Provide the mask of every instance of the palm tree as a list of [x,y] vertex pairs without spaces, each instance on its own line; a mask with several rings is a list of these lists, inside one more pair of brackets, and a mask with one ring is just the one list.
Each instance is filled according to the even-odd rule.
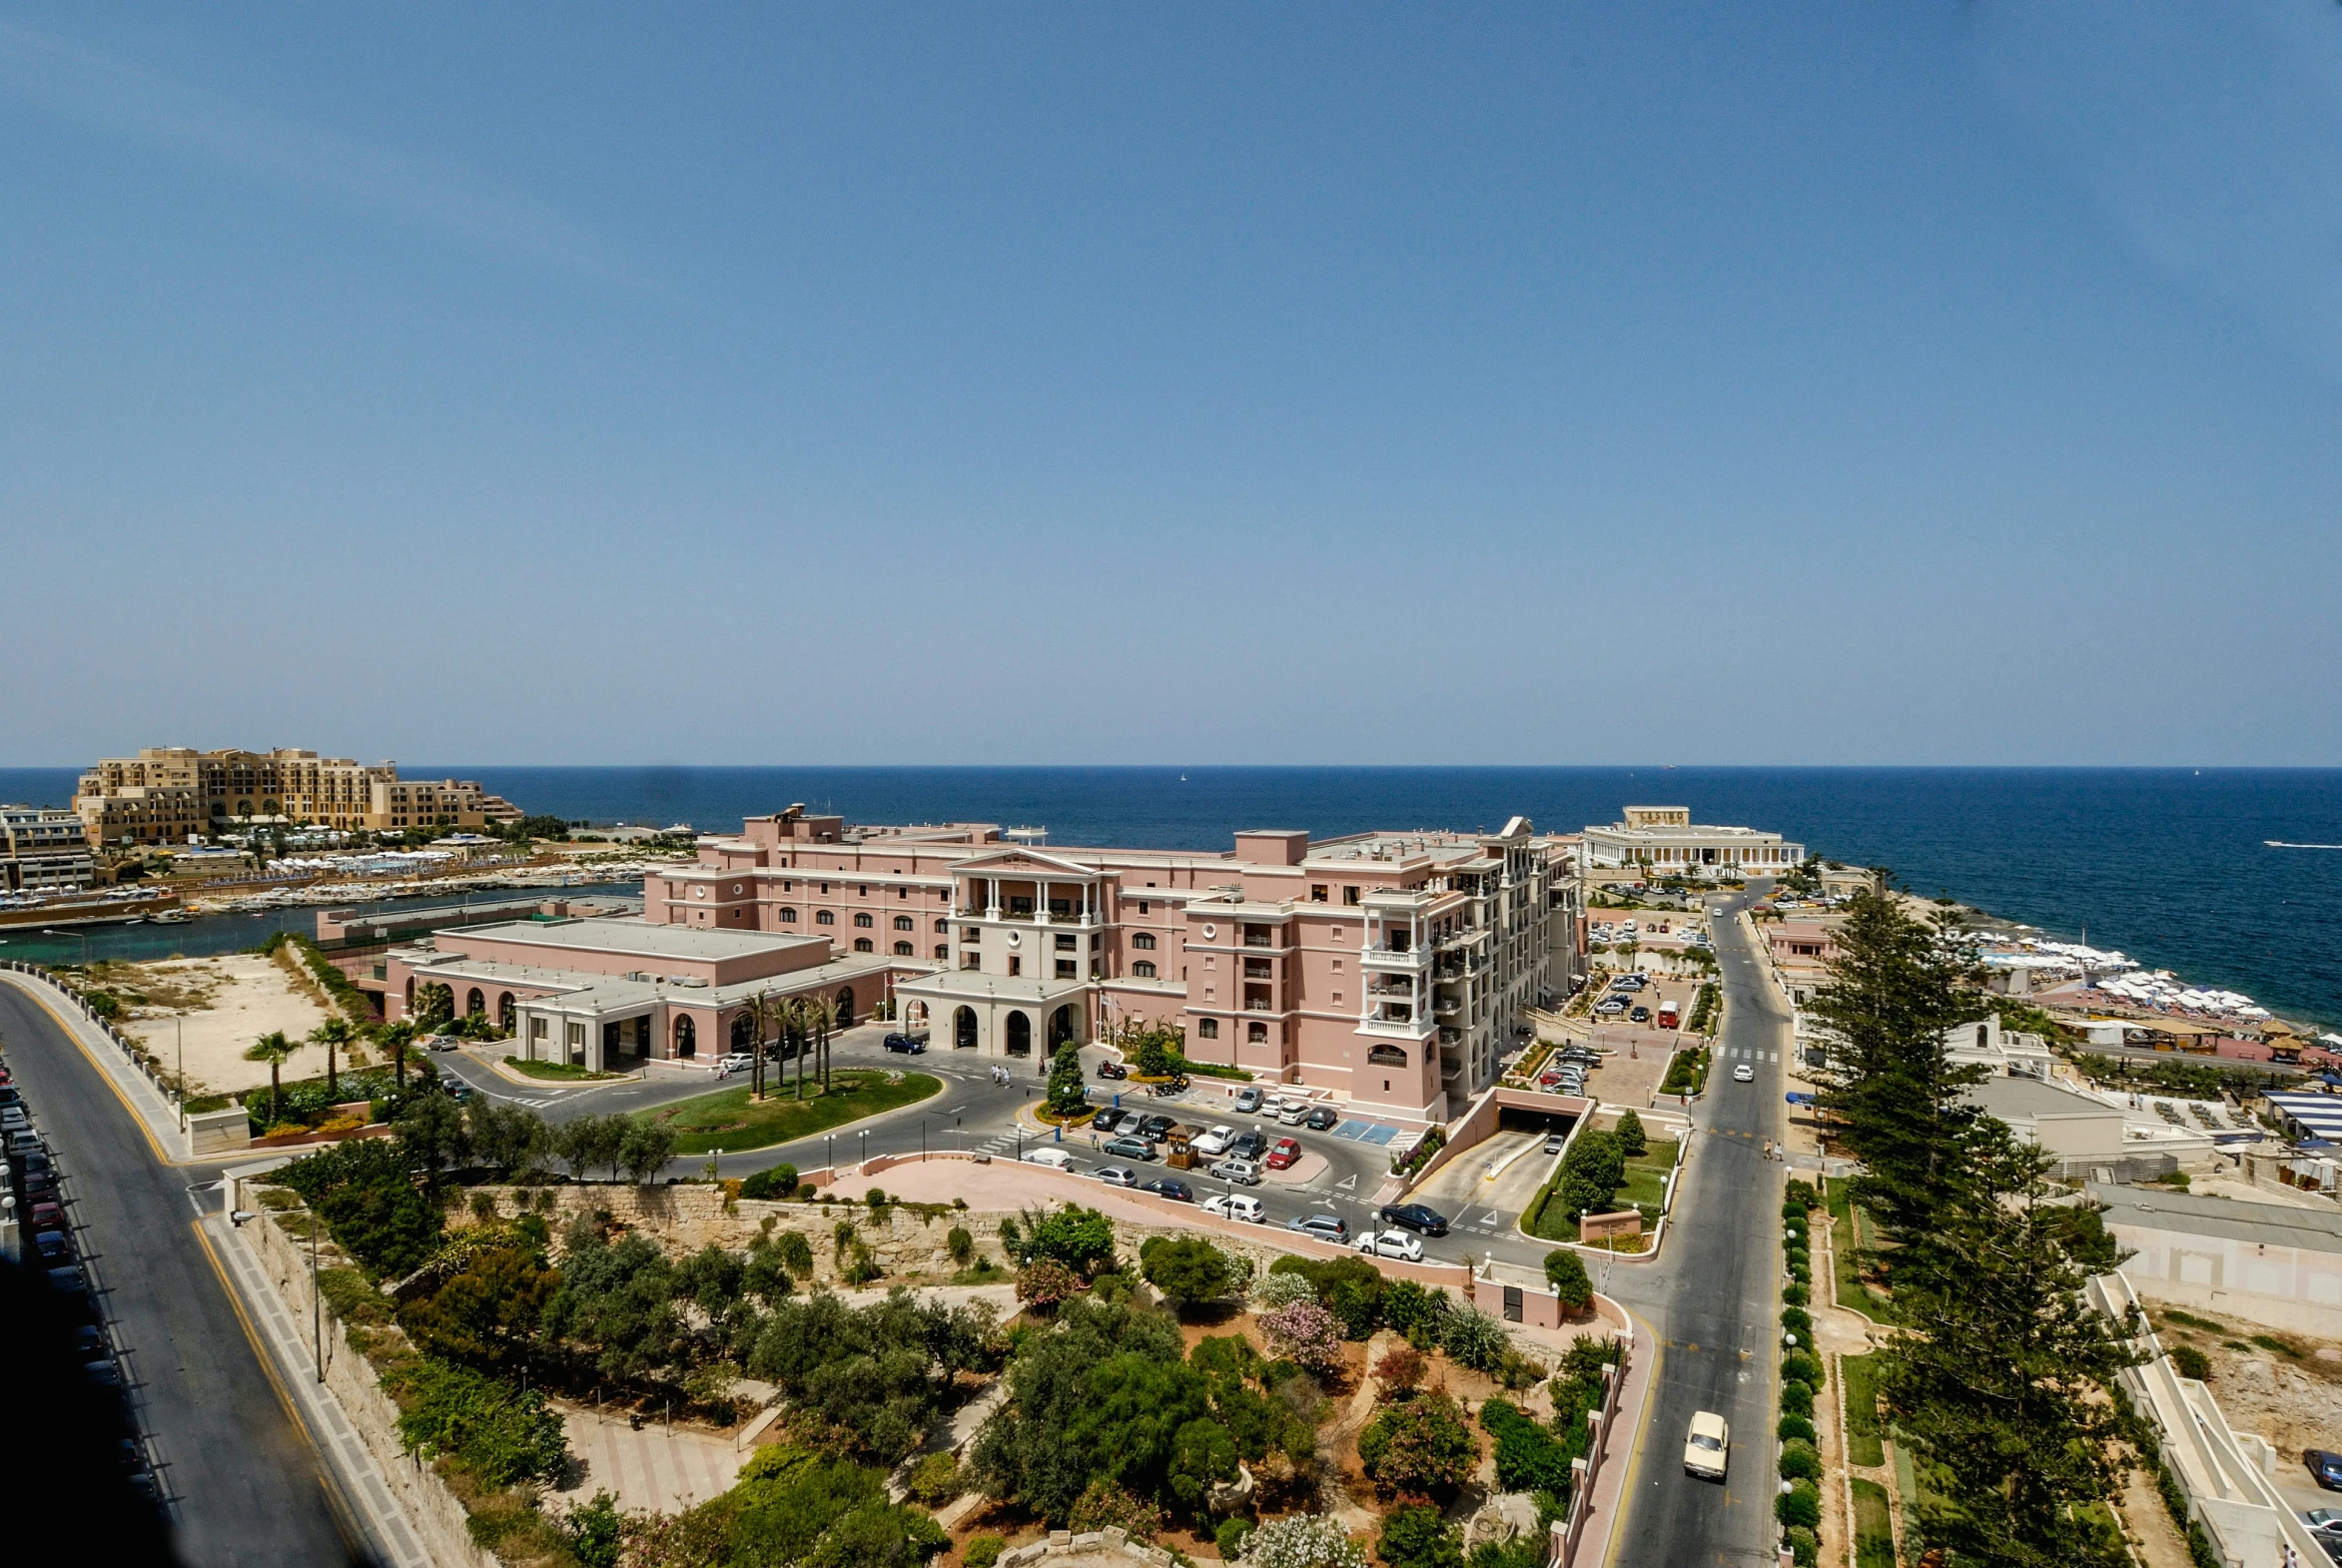
[[782,1003],[782,1023],[785,1036],[792,1044],[796,1067],[794,1098],[801,1103],[803,1098],[805,1055],[809,1028],[804,997],[790,997]]
[[281,1105],[281,1066],[299,1048],[289,1041],[283,1031],[274,1031],[260,1037],[244,1054],[245,1060],[269,1063],[272,1071],[272,1094],[270,1124],[273,1129],[278,1124]]
[[326,1078],[329,1104],[338,1096],[338,1072],[337,1051],[353,1038],[353,1030],[343,1018],[331,1017],[308,1035],[308,1042],[326,1046],[328,1064]]
[[765,990],[750,1000],[746,1010],[752,1022],[752,1098],[760,1102],[765,1099],[765,1048],[767,1036],[771,1028],[781,1018],[781,1005],[771,992]]
[[379,1043],[390,1052],[394,1066],[394,1080],[397,1088],[402,1091],[405,1077],[405,1053],[415,1034],[414,1026],[406,1020],[399,1020],[383,1028],[377,1038]]
[[830,1067],[829,1038],[838,1021],[838,1010],[834,1001],[816,994],[810,994],[803,999],[807,1027],[812,1033],[819,1056],[820,1088],[825,1095],[830,1090]]

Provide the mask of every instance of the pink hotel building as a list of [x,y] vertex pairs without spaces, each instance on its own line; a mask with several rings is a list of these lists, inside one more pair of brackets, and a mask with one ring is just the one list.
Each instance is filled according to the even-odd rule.
[[818,990],[846,1002],[856,1019],[892,999],[905,1029],[928,1032],[932,1045],[1044,1068],[1058,1041],[1090,1042],[1128,1023],[1178,1027],[1190,1059],[1240,1066],[1265,1081],[1325,1088],[1364,1112],[1417,1122],[1446,1120],[1495,1078],[1531,1008],[1564,994],[1582,962],[1574,838],[1540,836],[1519,816],[1495,834],[1374,833],[1314,843],[1302,831],[1239,832],[1231,854],[1032,847],[983,824],[860,828],[794,807],[700,842],[698,864],[647,874],[643,919],[528,922],[437,933],[432,950],[392,950],[384,975],[393,1017],[420,981],[451,985],[460,1011],[484,1008],[513,1027],[530,1054],[587,1062],[706,1054],[748,1040],[750,999]]

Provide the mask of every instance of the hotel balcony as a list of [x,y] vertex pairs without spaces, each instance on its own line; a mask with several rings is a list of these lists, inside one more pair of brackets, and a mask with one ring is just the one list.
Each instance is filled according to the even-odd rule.
[[1420,972],[1428,968],[1432,958],[1431,950],[1425,947],[1395,948],[1384,946],[1371,946],[1361,950],[1361,963],[1366,969],[1402,972]]
[[1458,1019],[1463,1011],[1461,1001],[1452,997],[1441,995],[1433,1003],[1432,1012],[1435,1018],[1444,1023]]

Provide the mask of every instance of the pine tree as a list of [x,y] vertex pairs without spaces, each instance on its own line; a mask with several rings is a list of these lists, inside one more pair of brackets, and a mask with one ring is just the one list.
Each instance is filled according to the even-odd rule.
[[1073,1041],[1068,1040],[1060,1044],[1054,1057],[1048,1083],[1048,1103],[1052,1112],[1062,1119],[1077,1115],[1087,1104],[1086,1090],[1078,1049]]
[[1926,923],[1909,914],[1882,878],[1854,898],[1848,920],[1837,930],[1831,981],[1816,996],[1808,1011],[1830,1031],[1829,1063],[1819,1101],[1842,1120],[1841,1141],[1865,1169],[1855,1183],[1855,1198],[1874,1213],[1890,1234],[1905,1240],[1927,1232],[1957,1172],[1961,1142],[1975,1129],[1980,1113],[1962,1099],[1962,1091],[1986,1077],[1985,1068],[1952,1063],[1947,1032],[1984,1015],[1982,999],[1968,984],[1973,974],[1972,949],[1956,917],[1947,912]]

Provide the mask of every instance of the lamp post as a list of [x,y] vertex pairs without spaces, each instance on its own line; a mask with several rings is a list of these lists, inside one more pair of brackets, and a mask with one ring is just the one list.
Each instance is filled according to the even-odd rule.
[[179,1110],[179,1129],[184,1134],[187,1129],[187,1117],[185,1103],[184,1062],[184,1015],[178,1015],[175,1020],[177,1066],[176,1071],[176,1085]]

